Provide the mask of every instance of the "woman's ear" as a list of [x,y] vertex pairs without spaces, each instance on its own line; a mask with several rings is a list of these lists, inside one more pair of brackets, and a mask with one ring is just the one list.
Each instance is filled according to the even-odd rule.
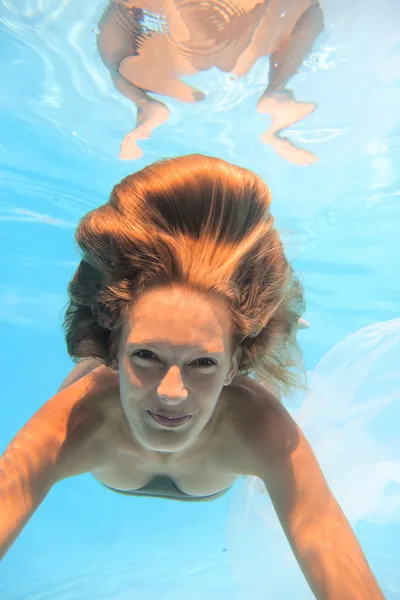
[[118,357],[119,335],[116,334],[116,332],[112,332],[110,336],[109,343],[109,353],[111,360],[111,362],[108,367],[112,372],[117,373],[119,372]]
[[117,358],[115,358],[108,367],[113,373],[118,373],[119,371],[118,361]]
[[225,380],[224,386],[230,385],[230,384],[236,375],[239,367],[242,354],[242,348],[238,347],[232,357],[231,362],[231,366]]

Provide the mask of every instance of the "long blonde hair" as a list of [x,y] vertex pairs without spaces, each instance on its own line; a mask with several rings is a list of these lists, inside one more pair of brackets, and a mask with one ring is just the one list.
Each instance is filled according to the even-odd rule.
[[64,324],[68,351],[73,358],[96,357],[108,365],[112,362],[110,336],[120,332],[128,306],[140,292],[156,284],[178,283],[203,292],[215,293],[228,300],[233,322],[236,342],[240,343],[242,353],[239,374],[251,374],[260,381],[276,381],[287,394],[292,387],[303,386],[303,375],[301,355],[296,339],[298,320],[304,310],[304,297],[302,287],[286,257],[270,211],[271,195],[267,184],[253,172],[222,160],[201,155],[190,155],[157,162],[127,177],[114,187],[108,202],[85,215],[77,228],[76,239],[84,255],[68,288],[70,300],[66,310]]

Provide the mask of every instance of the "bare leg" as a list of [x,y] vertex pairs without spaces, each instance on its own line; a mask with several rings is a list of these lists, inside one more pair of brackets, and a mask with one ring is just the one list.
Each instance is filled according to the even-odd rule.
[[184,70],[180,71],[181,65],[172,64],[174,58],[171,54],[167,39],[160,36],[158,39],[146,40],[141,51],[139,56],[129,56],[122,60],[119,69],[119,73],[127,80],[152,93],[164,95],[186,103],[194,103],[205,99],[205,94],[199,90],[180,80],[179,76],[183,74],[192,74],[198,72],[195,68],[188,69],[189,73]]
[[152,130],[168,119],[170,111],[163,103],[150,97],[146,91],[122,76],[119,71],[121,62],[128,56],[137,55],[141,44],[142,30],[140,20],[143,12],[137,9],[131,10],[112,0],[107,7],[99,23],[99,34],[97,38],[97,44],[100,55],[105,65],[109,70],[114,84],[120,93],[134,102],[137,108],[136,128],[126,135],[121,145],[120,158],[125,159],[136,159],[142,156],[142,151],[137,144],[138,140],[149,138]]
[[304,60],[309,54],[317,37],[322,31],[324,26],[322,9],[319,4],[315,4],[301,16],[291,34],[288,38],[284,40],[270,57],[270,80],[267,88],[259,100],[256,109],[261,113],[269,113],[273,119],[270,129],[261,137],[262,141],[272,145],[276,151],[292,162],[303,164],[310,164],[318,160],[314,154],[306,150],[299,149],[287,139],[279,135],[283,129],[301,120],[315,110],[316,104],[296,101],[291,91],[285,88],[290,78],[294,76]]
[[170,115],[170,111],[166,105],[160,101],[150,97],[147,93],[128,81],[118,73],[113,73],[112,77],[115,87],[125,96],[133,101],[137,107],[136,125],[134,129],[126,134],[122,142],[120,152],[120,158],[124,160],[134,160],[140,158],[143,153],[137,144],[138,140],[148,139],[154,129],[166,121]]

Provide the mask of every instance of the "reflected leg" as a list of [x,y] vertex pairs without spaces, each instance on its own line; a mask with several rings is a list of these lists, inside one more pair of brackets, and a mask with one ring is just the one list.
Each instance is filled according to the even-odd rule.
[[297,72],[304,60],[309,54],[317,37],[323,30],[324,26],[323,13],[319,4],[314,4],[300,18],[289,37],[282,41],[277,49],[270,57],[270,64],[269,85],[257,103],[257,110],[261,113],[269,113],[272,118],[272,125],[262,137],[262,141],[272,145],[276,151],[292,162],[303,164],[310,164],[318,160],[314,154],[306,150],[299,149],[286,138],[280,137],[280,132],[285,128],[303,119],[316,109],[316,105],[309,102],[300,102],[296,101],[292,92],[285,88],[288,82]]
[[99,34],[97,38],[97,44],[99,52],[104,64],[109,70],[116,89],[135,104],[137,108],[137,120],[135,129],[126,135],[121,145],[120,158],[125,159],[135,159],[142,156],[142,151],[137,144],[138,140],[150,138],[151,131],[167,120],[170,114],[169,109],[160,101],[150,97],[145,90],[124,77],[120,72],[120,64],[128,57],[137,55],[142,41],[142,30],[140,21],[143,12],[137,9],[131,10],[112,1],[106,9],[99,23]]

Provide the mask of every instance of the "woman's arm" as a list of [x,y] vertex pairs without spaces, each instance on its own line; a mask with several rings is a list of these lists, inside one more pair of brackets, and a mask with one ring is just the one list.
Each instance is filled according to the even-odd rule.
[[312,450],[301,431],[285,409],[274,397],[268,396],[265,403],[265,425],[259,439],[253,444],[256,475],[263,479],[281,524],[301,569],[311,589],[318,600],[384,600],[383,594],[373,574],[357,539],[340,507],[331,493]]
[[11,442],[0,459],[0,558],[2,558],[55,483],[63,478],[88,471],[96,467],[101,459],[100,443],[92,444],[100,438],[104,419],[101,407],[101,399],[106,397],[116,388],[116,376],[104,367],[100,367],[59,392],[44,405],[38,411],[19,432]]

